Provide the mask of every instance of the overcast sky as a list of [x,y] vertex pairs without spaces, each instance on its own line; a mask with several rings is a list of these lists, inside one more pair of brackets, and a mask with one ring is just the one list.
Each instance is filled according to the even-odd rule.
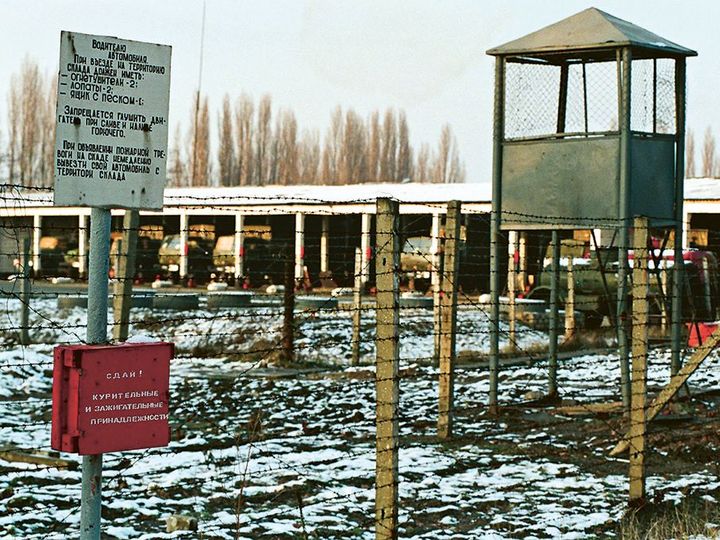
[[[572,0],[541,2],[536,0],[410,1],[315,0],[253,1],[207,0],[206,31],[202,89],[209,95],[211,109],[217,108],[226,92],[233,96],[245,91],[257,99],[266,92],[272,95],[275,106],[294,109],[301,127],[326,129],[331,109],[338,105],[352,108],[364,115],[377,108],[396,107],[406,110],[414,144],[437,141],[442,124],[449,122],[455,130],[470,182],[489,182],[491,163],[491,133],[493,62],[484,51],[592,6],[594,6],[700,52],[688,61],[688,125],[700,139],[707,125],[720,126],[720,109],[717,98],[720,69],[720,40],[718,34],[720,3],[716,0],[598,0],[594,3]],[[57,70],[60,30],[67,30],[168,44],[173,47],[170,116],[171,134],[179,119],[187,127],[192,96],[198,82],[202,0],[3,0],[0,23],[4,43],[0,51],[0,94],[6,95],[10,75],[17,71],[26,54],[37,61],[47,74]],[[4,145],[6,111],[4,98],[0,104],[0,125]]]

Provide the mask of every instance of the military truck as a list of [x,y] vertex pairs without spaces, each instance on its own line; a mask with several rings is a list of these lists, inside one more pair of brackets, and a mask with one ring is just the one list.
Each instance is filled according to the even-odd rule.
[[[604,317],[615,313],[617,297],[618,279],[617,249],[602,248],[597,251],[588,249],[587,245],[574,239],[561,240],[561,251],[559,285],[559,301],[564,304],[567,292],[568,262],[572,260],[573,276],[575,295],[575,309],[584,313],[589,324],[597,323]],[[717,257],[711,252],[697,249],[683,250],[684,274],[685,278],[683,302],[683,315],[696,321],[716,319],[720,298]],[[674,259],[674,250],[653,249],[650,259],[649,293],[651,316],[660,314],[665,306],[669,311],[671,295],[664,290],[662,284],[666,284],[667,291],[672,291]],[[538,277],[536,286],[527,294],[526,298],[549,300],[551,284],[551,247],[548,247],[542,270]],[[632,270],[634,254],[631,249],[628,258]],[[633,290],[628,286],[628,301]]]
[[[285,261],[289,248],[285,243],[274,243],[264,235],[249,235],[244,238],[243,247],[243,278],[248,280],[250,286],[256,286],[266,283],[282,283],[285,266]],[[235,277],[235,264],[234,235],[226,235],[218,237],[213,250],[213,266],[217,279],[233,284]]]
[[[200,283],[207,282],[213,269],[212,264],[213,240],[200,236],[188,236],[186,251],[188,258],[187,274]],[[165,277],[178,277],[180,269],[181,238],[179,234],[165,236],[158,251],[158,264]]]

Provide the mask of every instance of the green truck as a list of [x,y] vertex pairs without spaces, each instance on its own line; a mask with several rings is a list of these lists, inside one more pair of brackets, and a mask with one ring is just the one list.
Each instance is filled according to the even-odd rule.
[[[568,287],[568,262],[572,260],[575,309],[584,313],[589,324],[601,321],[603,317],[614,315],[617,301],[618,278],[617,248],[590,251],[584,243],[569,239],[561,241],[561,253],[559,283],[559,296],[561,304],[565,303]],[[712,252],[696,249],[688,249],[683,251],[685,283],[683,287],[683,316],[696,321],[715,320],[720,302],[717,258]],[[651,316],[659,316],[665,306],[669,312],[671,295],[664,290],[663,283],[671,293],[673,280],[674,250],[653,249],[649,263],[650,273],[649,289]],[[551,267],[551,249],[549,246],[539,275],[534,288],[527,294],[527,298],[549,300],[552,276]],[[629,252],[629,263],[632,270],[633,251]],[[628,285],[628,301],[630,301],[632,287]]]

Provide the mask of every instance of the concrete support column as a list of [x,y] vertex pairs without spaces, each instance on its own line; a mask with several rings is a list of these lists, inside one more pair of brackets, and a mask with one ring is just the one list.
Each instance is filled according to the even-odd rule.
[[320,272],[325,273],[329,272],[329,226],[330,216],[326,215],[322,217],[320,248]]
[[39,215],[34,215],[33,218],[32,245],[32,256],[33,272],[37,277],[37,273],[41,270],[40,243],[40,240],[42,236],[42,217]]
[[367,283],[369,279],[369,262],[372,257],[372,250],[370,242],[371,222],[372,214],[362,214],[361,219],[361,239],[362,261],[362,267],[361,271],[363,284]]
[[189,216],[185,213],[180,213],[180,244],[179,267],[179,274],[181,279],[185,278],[188,273],[188,258],[189,250],[188,243],[189,221]]
[[87,271],[87,242],[89,226],[89,216],[81,214],[79,217],[78,242],[78,273],[80,278],[85,278]]
[[517,281],[518,238],[518,231],[508,231],[508,273],[507,277],[508,301],[508,318],[509,328],[508,337],[509,347],[514,351],[517,343],[516,334],[516,293],[518,285]]
[[516,231],[508,231],[508,285],[509,287],[511,278],[513,282],[512,287],[514,291],[517,287],[516,279],[518,267],[519,249],[518,241],[519,233]]
[[434,361],[439,363],[440,353],[441,329],[441,308],[440,304],[441,298],[441,256],[440,252],[441,244],[440,232],[441,218],[440,213],[434,213],[432,217],[431,230],[431,244],[430,251],[432,268],[431,269],[431,285],[433,296],[434,346]]
[[527,247],[527,232],[518,232],[518,259],[519,257],[518,266],[518,278],[520,290],[524,293],[527,288],[528,270]]
[[434,213],[432,217],[431,232],[430,231],[431,240],[430,253],[432,266],[431,283],[433,292],[439,292],[440,280],[440,216],[438,213]]
[[234,244],[234,273],[236,282],[242,279],[244,272],[244,216],[241,214],[235,214],[235,221]]
[[305,245],[304,246],[305,222],[305,213],[295,213],[295,278],[299,280],[303,279],[304,273]]

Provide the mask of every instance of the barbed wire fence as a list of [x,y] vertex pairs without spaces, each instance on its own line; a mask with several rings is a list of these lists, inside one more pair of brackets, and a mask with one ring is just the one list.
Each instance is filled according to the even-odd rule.
[[[502,298],[499,414],[487,408],[490,321],[488,300],[480,297],[490,277],[488,215],[463,213],[462,206],[427,205],[427,215],[398,215],[398,203],[385,202],[374,214],[373,255],[358,269],[354,251],[363,244],[363,232],[350,227],[330,233],[329,252],[341,251],[348,284],[362,283],[361,299],[304,291],[306,280],[294,274],[295,251],[292,230],[285,233],[277,251],[256,253],[258,267],[277,267],[276,286],[291,272],[295,287],[284,298],[255,291],[245,306],[211,308],[205,295],[189,289],[153,293],[194,299],[177,309],[132,306],[127,324],[130,338],[166,340],[177,344],[171,372],[171,446],[107,456],[103,514],[104,532],[114,538],[160,535],[165,527],[198,529],[184,534],[208,538],[354,538],[461,534],[471,537],[493,529],[515,536],[563,533],[581,525],[571,523],[562,530],[552,517],[570,505],[572,514],[585,517],[584,532],[603,531],[624,511],[629,483],[626,459],[606,457],[616,443],[627,440],[627,455],[661,471],[650,478],[651,495],[674,494],[689,485],[711,496],[718,474],[691,457],[698,473],[690,478],[661,466],[680,432],[685,440],[708,438],[717,429],[711,393],[698,395],[680,419],[651,425],[624,420],[650,410],[645,395],[662,389],[669,381],[667,344],[657,327],[673,297],[665,279],[656,279],[647,305],[621,319],[632,338],[633,393],[630,408],[620,404],[620,370],[614,340],[617,322],[609,311],[604,329],[582,329],[582,317],[607,291],[590,298],[574,295],[575,332],[557,331],[560,361],[556,372],[548,369],[548,315],[526,310],[512,294]],[[0,485],[0,530],[10,538],[63,538],[75,533],[79,522],[79,474],[75,457],[49,453],[53,346],[82,343],[86,321],[81,285],[34,280],[29,293],[21,294],[21,278],[2,284],[0,380],[0,467],[6,479]],[[7,250],[28,271],[22,245],[34,226],[26,219],[4,220],[2,232],[17,248]],[[27,210],[40,203],[31,195],[49,190],[12,187],[0,191],[4,207]],[[538,240],[533,268],[521,269],[512,255],[499,270],[502,279],[544,271],[544,241]],[[592,268],[590,258],[566,256],[564,284],[581,284]],[[685,295],[704,302],[709,294],[697,276],[689,276]],[[705,366],[696,375],[706,391],[718,388],[717,376]],[[305,260],[321,251],[321,240],[305,231]],[[660,271],[665,266],[652,248],[642,257],[642,241],[634,252]],[[211,211],[224,209],[230,201],[202,197],[196,202]],[[288,210],[270,199],[260,213],[270,217]],[[638,276],[628,289],[640,299],[649,285]],[[288,297],[295,309],[291,310],[292,358],[287,358]],[[51,224],[56,234],[76,234],[78,226]],[[114,232],[142,231],[142,222],[131,228],[115,223]],[[115,293],[113,297],[137,299],[138,289]],[[635,231],[649,237],[658,231],[635,223]],[[404,267],[402,253],[416,256],[412,268]],[[699,314],[691,303],[685,315],[689,323]],[[502,242],[511,247],[518,240],[505,231]],[[545,400],[554,385],[561,400]],[[136,276],[115,275],[116,282],[134,281]],[[27,330],[31,344],[20,343],[22,330]],[[318,206],[317,215],[340,215]],[[715,347],[711,340],[693,358]],[[124,321],[111,320],[108,333]],[[308,203],[299,197],[284,204]],[[628,425],[636,428],[626,440]],[[425,249],[426,238],[436,250]]]

